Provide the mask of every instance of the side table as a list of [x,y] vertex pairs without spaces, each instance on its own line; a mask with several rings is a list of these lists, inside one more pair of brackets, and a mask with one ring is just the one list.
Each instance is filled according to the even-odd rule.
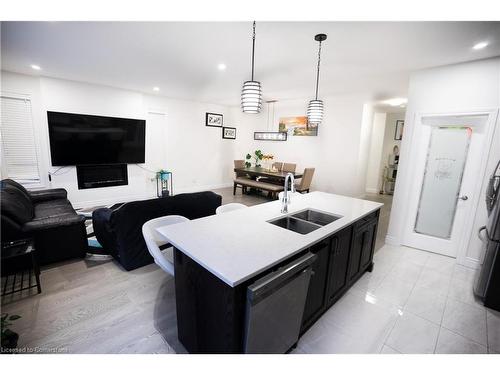
[[8,242],[2,242],[1,247],[2,275],[2,296],[13,294],[36,287],[38,292],[41,293],[40,272],[33,240],[29,239],[25,239]]

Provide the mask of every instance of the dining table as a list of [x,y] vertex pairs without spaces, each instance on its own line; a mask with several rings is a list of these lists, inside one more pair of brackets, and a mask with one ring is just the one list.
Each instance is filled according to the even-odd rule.
[[284,180],[288,173],[292,173],[295,179],[298,179],[302,177],[302,173],[296,172],[290,172],[280,171],[278,170],[274,171],[261,167],[257,167],[254,166],[250,167],[234,168],[234,172],[240,173],[244,173],[250,176],[255,178],[260,177],[266,177],[278,180]]

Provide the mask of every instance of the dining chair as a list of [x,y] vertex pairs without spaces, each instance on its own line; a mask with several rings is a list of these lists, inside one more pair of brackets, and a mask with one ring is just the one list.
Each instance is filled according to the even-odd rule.
[[296,169],[296,164],[294,163],[283,163],[283,166],[282,171],[285,172],[290,172],[294,173]]
[[[236,193],[236,189],[237,187],[241,187],[242,191],[242,193],[246,193],[246,186],[241,182],[245,182],[245,179],[249,179],[246,173],[242,172],[235,172],[235,178],[233,181],[233,195],[237,194]],[[245,168],[245,161],[243,160],[234,160],[234,168]]]
[[272,165],[273,169],[275,168],[279,171],[282,171],[283,167],[283,162],[274,162]]
[[247,208],[247,206],[243,204],[239,203],[230,203],[228,204],[222,205],[217,208],[216,210],[216,214],[220,214],[240,209]]
[[304,192],[309,193],[312,180],[315,170],[315,168],[305,168],[301,179],[299,183],[296,183],[295,190],[298,192],[302,193]]
[[142,229],[143,236],[149,252],[158,266],[163,270],[173,276],[174,276],[173,246],[166,247],[168,243],[156,230],[157,228],[178,223],[189,221],[187,218],[179,215],[169,215],[150,220],[143,224]]
[[[234,160],[234,168],[245,168],[245,161],[243,160]],[[242,177],[246,176],[246,173],[242,172],[235,172],[237,178],[238,177]]]

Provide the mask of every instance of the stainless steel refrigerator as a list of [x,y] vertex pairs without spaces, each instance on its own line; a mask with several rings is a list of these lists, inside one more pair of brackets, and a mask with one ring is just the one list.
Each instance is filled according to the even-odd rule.
[[486,204],[488,212],[488,224],[479,230],[479,235],[483,242],[483,246],[485,253],[483,264],[477,274],[474,291],[477,296],[483,300],[485,306],[500,311],[500,160],[490,178],[486,196]]

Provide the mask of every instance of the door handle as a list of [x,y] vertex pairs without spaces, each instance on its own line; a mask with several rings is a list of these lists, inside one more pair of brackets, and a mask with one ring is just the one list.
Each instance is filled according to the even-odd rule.
[[462,195],[464,196],[460,196],[458,199],[465,201],[469,200],[468,199],[468,196],[466,195]]
[[485,230],[486,230],[486,226],[484,226],[480,228],[478,232],[478,236],[480,240],[484,242],[485,240],[485,239],[482,235],[481,237],[481,233]]

